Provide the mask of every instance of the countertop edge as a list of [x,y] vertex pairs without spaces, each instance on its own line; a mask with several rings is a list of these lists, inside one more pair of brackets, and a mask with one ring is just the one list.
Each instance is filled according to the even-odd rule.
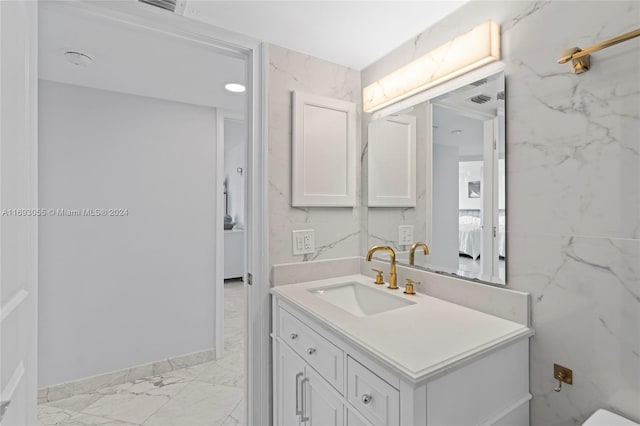
[[289,297],[277,287],[269,289],[272,296],[280,298],[305,314],[320,322],[325,327],[360,350],[365,352],[373,358],[394,371],[410,382],[417,384],[435,378],[452,369],[459,368],[500,348],[524,338],[529,338],[535,334],[534,330],[526,326],[522,325],[520,329],[501,337],[488,342],[473,349],[445,360],[418,372],[412,372],[396,362],[390,359],[383,353],[371,347],[366,343],[347,333],[320,316],[311,311],[306,307],[296,302],[293,298]]

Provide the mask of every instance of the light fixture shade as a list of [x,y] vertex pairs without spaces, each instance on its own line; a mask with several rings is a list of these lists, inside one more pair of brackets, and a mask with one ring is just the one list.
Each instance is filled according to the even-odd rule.
[[225,84],[225,89],[228,91],[236,93],[240,93],[245,92],[246,89],[244,85],[237,83],[229,83]]
[[363,108],[365,112],[371,112],[463,74],[500,59],[500,25],[492,21],[488,21],[459,36],[368,86],[363,89]]

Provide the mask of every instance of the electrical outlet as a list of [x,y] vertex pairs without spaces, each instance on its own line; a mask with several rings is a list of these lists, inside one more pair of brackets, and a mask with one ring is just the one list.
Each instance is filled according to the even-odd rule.
[[293,255],[300,255],[313,253],[315,250],[314,231],[312,228],[307,230],[300,230],[292,231],[292,239]]
[[413,225],[400,225],[398,229],[399,234],[398,241],[398,245],[411,245],[414,240],[413,233],[414,229]]

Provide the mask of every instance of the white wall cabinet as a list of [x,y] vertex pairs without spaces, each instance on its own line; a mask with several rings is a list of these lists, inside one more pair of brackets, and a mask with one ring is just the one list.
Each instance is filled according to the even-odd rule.
[[452,366],[444,375],[431,377],[417,383],[391,368],[384,365],[350,341],[323,326],[322,322],[312,318],[278,297],[273,298],[274,374],[274,425],[283,426],[341,425],[352,426],[395,426],[502,425],[506,421],[512,426],[524,426],[529,425],[528,338],[504,345],[463,365]]
[[408,115],[397,115],[373,121],[369,124],[368,133],[368,207],[415,207],[416,203],[416,117]]
[[348,207],[355,206],[356,199],[357,147],[356,128],[357,124],[355,103],[293,91],[293,137],[292,206],[325,206]]

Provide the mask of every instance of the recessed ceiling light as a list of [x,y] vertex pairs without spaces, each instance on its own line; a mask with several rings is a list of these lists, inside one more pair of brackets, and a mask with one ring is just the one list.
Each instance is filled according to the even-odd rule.
[[74,51],[68,51],[64,53],[64,55],[67,61],[77,66],[87,67],[89,65],[93,62],[93,58],[88,55],[80,52]]
[[452,130],[451,133],[455,135],[460,135],[462,132],[462,130],[456,129],[457,130]]
[[235,83],[229,83],[225,85],[225,89],[228,91],[232,92],[237,93],[245,92],[245,86],[241,84]]

